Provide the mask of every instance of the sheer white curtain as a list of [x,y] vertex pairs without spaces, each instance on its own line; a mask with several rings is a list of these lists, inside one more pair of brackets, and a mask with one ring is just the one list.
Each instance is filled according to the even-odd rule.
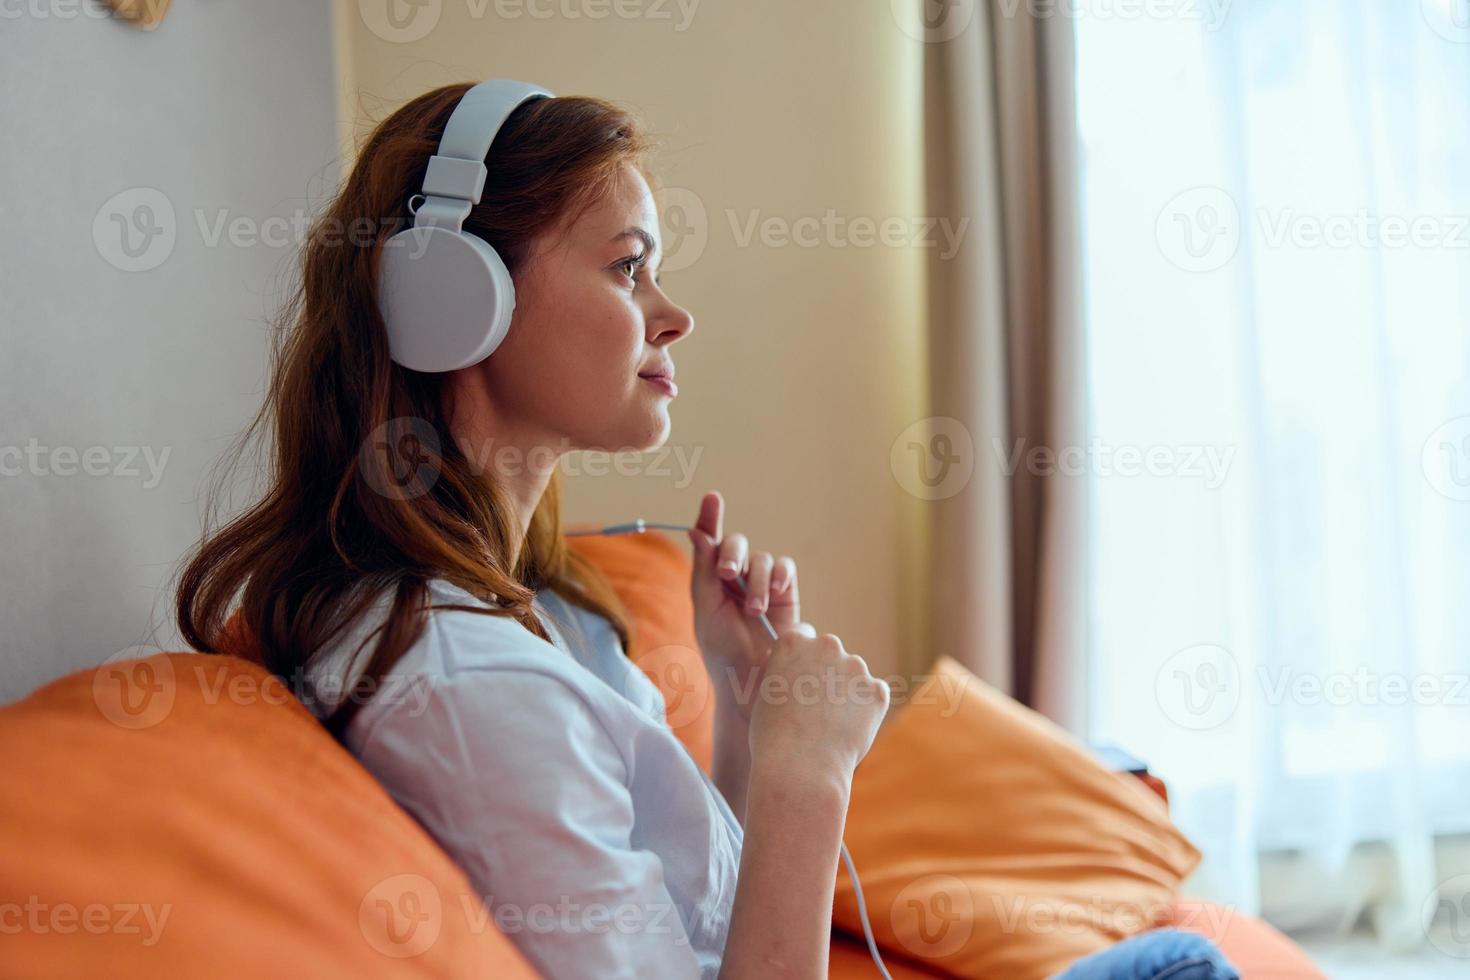
[[[1470,87],[1470,4],[1465,0],[1184,0],[1133,5],[1082,0],[1071,7],[1077,26],[1091,438],[1085,457],[1091,492],[1091,734],[1142,753],[1170,785],[1175,816],[1207,856],[1190,889],[1293,927],[1347,926],[1364,913],[1388,946],[1422,943],[1426,917],[1470,891],[1470,872],[1445,842],[1470,830]],[[1273,880],[1280,853],[1294,854],[1293,875]]]

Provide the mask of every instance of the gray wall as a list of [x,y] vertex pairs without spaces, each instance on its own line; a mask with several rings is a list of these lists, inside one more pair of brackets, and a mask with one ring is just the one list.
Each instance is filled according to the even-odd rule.
[[[138,644],[178,648],[165,583],[200,530],[200,500],[210,466],[258,407],[265,378],[268,322],[292,274],[297,214],[321,205],[338,175],[331,6],[318,0],[177,3],[164,25],[149,33],[96,16],[93,0],[26,0],[0,9],[0,309],[0,702],[19,697],[41,683]],[[246,234],[209,243],[221,211]],[[258,226],[265,238],[252,244],[247,232]]]

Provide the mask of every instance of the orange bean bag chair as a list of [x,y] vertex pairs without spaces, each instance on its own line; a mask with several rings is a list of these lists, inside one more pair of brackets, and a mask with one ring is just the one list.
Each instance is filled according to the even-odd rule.
[[[0,749],[8,798],[0,813],[0,975],[32,978],[279,977],[534,977],[533,972],[487,916],[465,877],[435,843],[266,671],[241,657],[167,653],[72,674],[0,710]],[[576,539],[574,545],[608,575],[633,617],[633,655],[665,692],[671,724],[701,762],[709,766],[713,704],[695,644],[688,589],[688,559],[670,538],[651,534],[613,539]],[[1176,923],[1214,938],[1249,980],[1316,980],[1321,976],[1290,941],[1257,920],[1181,900]],[[861,942],[836,932],[830,961],[832,977],[872,977],[876,973]],[[894,978],[943,976],[936,965],[886,956]]]

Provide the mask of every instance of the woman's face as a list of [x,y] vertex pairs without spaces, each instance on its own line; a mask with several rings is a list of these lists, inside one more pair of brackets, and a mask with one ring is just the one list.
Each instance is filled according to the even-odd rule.
[[494,355],[470,370],[483,371],[491,422],[497,434],[517,442],[555,445],[564,450],[640,451],[658,446],[669,436],[673,365],[668,347],[693,330],[693,317],[663,294],[655,276],[662,257],[657,210],[649,186],[635,167],[623,169],[612,193],[567,226],[552,230],[534,240],[528,257],[514,275],[517,303],[507,336]]

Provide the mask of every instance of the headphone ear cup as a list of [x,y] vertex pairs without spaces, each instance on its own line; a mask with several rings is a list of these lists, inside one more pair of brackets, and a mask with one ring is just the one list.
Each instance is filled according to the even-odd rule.
[[380,260],[378,305],[386,327],[392,359],[404,367],[421,372],[442,373],[474,365],[492,354],[507,334],[516,302],[513,283],[505,264],[493,247],[478,237],[435,226],[422,226],[399,232],[383,244]]

